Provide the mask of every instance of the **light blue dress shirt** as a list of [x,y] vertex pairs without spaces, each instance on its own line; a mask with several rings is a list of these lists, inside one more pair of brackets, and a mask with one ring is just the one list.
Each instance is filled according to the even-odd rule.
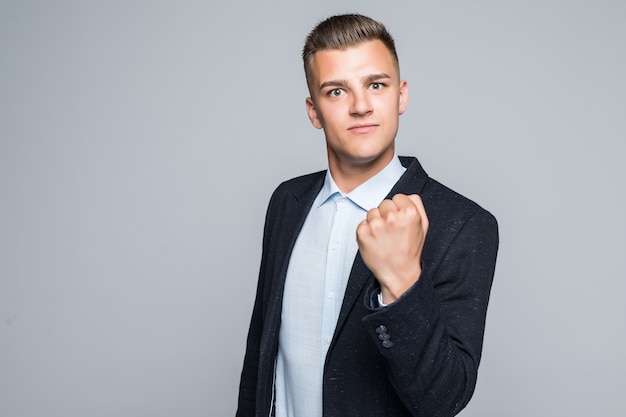
[[358,249],[356,238],[356,229],[369,210],[379,206],[405,170],[396,156],[383,170],[348,194],[342,194],[327,170],[324,184],[309,212],[293,249],[288,268],[284,292],[275,379],[276,417],[321,417],[322,411],[323,365],[336,325],[351,268]]

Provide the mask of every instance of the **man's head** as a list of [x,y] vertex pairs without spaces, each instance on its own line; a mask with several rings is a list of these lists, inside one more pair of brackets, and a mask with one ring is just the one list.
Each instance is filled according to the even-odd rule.
[[307,39],[303,54],[310,94],[306,101],[307,114],[313,126],[324,131],[331,174],[342,191],[347,192],[352,186],[340,186],[341,176],[349,179],[355,187],[377,173],[390,162],[395,152],[395,139],[401,114],[406,110],[408,102],[408,87],[406,81],[400,79],[397,58],[392,38],[383,25],[367,17],[356,15],[334,16],[321,23],[313,30]]
[[312,93],[313,76],[311,63],[315,53],[322,50],[339,49],[345,49],[363,42],[371,40],[379,40],[383,43],[390,53],[393,59],[399,78],[399,63],[393,38],[384,25],[368,17],[356,14],[346,14],[342,15],[333,16],[319,23],[309,34],[306,39],[302,54],[306,79],[309,89]]

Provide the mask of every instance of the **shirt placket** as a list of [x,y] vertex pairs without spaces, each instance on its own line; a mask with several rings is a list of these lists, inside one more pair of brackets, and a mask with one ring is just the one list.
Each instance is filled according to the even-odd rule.
[[323,318],[322,323],[322,348],[324,355],[321,357],[324,358],[332,341],[332,337],[335,329],[341,300],[339,299],[340,287],[342,281],[342,266],[343,254],[345,247],[344,237],[346,224],[347,208],[346,197],[338,196],[332,199],[336,212],[333,220],[327,248],[327,255],[324,288],[322,304],[322,314]]

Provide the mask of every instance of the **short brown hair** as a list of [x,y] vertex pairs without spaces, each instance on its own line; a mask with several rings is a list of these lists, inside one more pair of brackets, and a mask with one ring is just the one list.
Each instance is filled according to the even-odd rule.
[[303,48],[302,55],[306,79],[310,91],[312,91],[312,71],[311,64],[314,54],[318,51],[332,49],[344,49],[369,40],[381,40],[391,54],[399,74],[399,63],[393,38],[384,25],[377,21],[365,16],[357,14],[345,14],[330,17],[320,23],[311,31],[307,37]]

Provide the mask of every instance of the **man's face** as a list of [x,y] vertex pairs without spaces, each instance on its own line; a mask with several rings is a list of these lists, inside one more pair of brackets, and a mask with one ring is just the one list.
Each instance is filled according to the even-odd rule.
[[315,53],[311,64],[313,79],[311,95],[306,101],[308,115],[313,125],[325,132],[330,167],[345,170],[354,169],[361,170],[370,168],[381,169],[390,161],[394,153],[394,141],[398,127],[399,117],[406,109],[408,102],[408,89],[406,81],[401,81],[391,54],[382,42],[378,40],[364,42],[343,50],[323,50]]

